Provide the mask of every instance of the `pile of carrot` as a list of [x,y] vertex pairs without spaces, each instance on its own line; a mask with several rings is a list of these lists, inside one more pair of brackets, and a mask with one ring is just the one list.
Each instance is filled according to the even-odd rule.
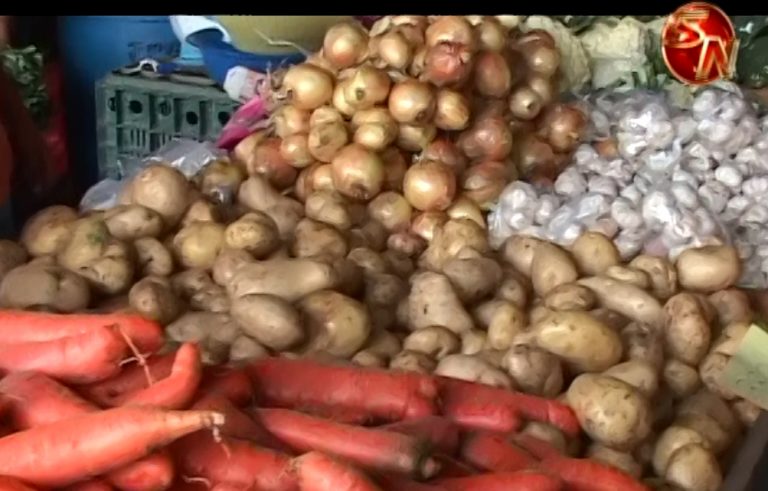
[[304,359],[267,358],[241,367],[204,367],[197,345],[186,342],[170,353],[158,354],[165,341],[160,326],[135,315],[61,315],[0,310],[0,490],[66,489],[76,491],[161,491],[165,490],[268,491],[605,491],[611,490],[642,491],[649,489],[625,473],[593,461],[568,457],[542,441],[518,432],[523,421],[534,420],[554,425],[570,437],[579,436],[579,424],[570,409],[559,402],[466,382],[427,375],[321,363]]

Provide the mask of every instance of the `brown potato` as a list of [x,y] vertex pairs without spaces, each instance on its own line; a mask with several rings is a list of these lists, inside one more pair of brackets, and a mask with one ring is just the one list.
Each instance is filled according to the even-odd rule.
[[386,229],[378,222],[369,219],[357,227],[350,230],[348,234],[350,248],[366,247],[378,252],[383,251],[386,247],[388,236]]
[[631,323],[630,319],[629,319],[623,315],[612,310],[600,307],[589,311],[589,314],[598,320],[602,322],[614,330],[621,331]]
[[564,454],[568,454],[568,442],[562,432],[557,428],[549,424],[533,421],[526,424],[521,433],[525,435],[530,435],[543,441],[548,443]]
[[445,327],[455,333],[460,334],[473,328],[474,324],[472,319],[462,305],[449,280],[446,276],[431,272],[424,272],[414,275],[411,279],[411,290],[409,296],[409,311],[408,320],[410,329],[415,330],[426,327],[437,325]]
[[279,297],[263,294],[252,294],[239,297],[232,300],[230,313],[232,317],[240,326],[243,332],[257,341],[262,345],[276,351],[285,351],[301,343],[306,337],[298,311],[288,302]]
[[217,313],[225,313],[229,311],[230,304],[229,299],[224,288],[214,283],[206,271],[198,269],[192,269],[181,272],[172,278],[172,285],[177,294],[188,302],[190,309],[198,311],[205,311]]
[[299,221],[304,216],[304,206],[299,202],[284,196],[274,189],[264,176],[252,175],[241,184],[238,194],[238,201],[250,209],[260,211],[270,216],[275,222],[283,240],[289,239]]
[[596,302],[596,296],[590,289],[584,286],[572,283],[567,283],[558,286],[551,290],[544,298],[544,304],[548,309],[563,311],[587,311],[593,308]]
[[730,433],[736,433],[739,429],[739,424],[732,410],[725,401],[715,394],[706,389],[702,389],[693,395],[681,401],[676,410],[678,416],[692,415],[705,415],[714,419],[716,423]]
[[146,237],[134,240],[134,248],[136,252],[137,265],[137,272],[142,276],[168,276],[173,273],[174,263],[172,255],[168,249],[160,242],[156,239],[151,237]]
[[245,172],[239,165],[223,160],[216,160],[206,165],[200,172],[197,177],[198,185],[201,192],[208,198],[217,203],[226,204],[231,204],[234,200],[236,196],[240,185],[245,178]]
[[294,239],[291,248],[291,252],[294,257],[312,257],[320,255],[328,255],[336,257],[345,257],[349,251],[347,243],[344,237],[339,231],[332,227],[308,218],[303,218],[297,225],[294,231]]
[[404,350],[392,358],[388,367],[392,370],[404,371],[428,374],[432,373],[435,369],[437,365],[436,361],[423,353],[406,350]]
[[324,351],[332,355],[346,358],[352,356],[364,346],[372,330],[370,315],[363,304],[351,298],[331,290],[321,290],[309,294],[302,298],[298,305],[308,332],[308,343],[304,348],[304,352]]
[[596,276],[606,273],[606,269],[620,264],[621,258],[617,248],[609,238],[598,232],[585,232],[576,239],[570,247],[570,251],[574,259],[579,271],[585,275]]
[[0,239],[0,281],[11,270],[25,263],[28,259],[26,250],[20,245],[10,240]]
[[384,191],[369,202],[367,208],[369,217],[379,222],[391,233],[407,231],[409,229],[413,212],[413,208],[403,195],[394,191]]
[[690,365],[698,365],[707,353],[712,339],[712,333],[699,299],[694,295],[687,293],[679,293],[668,300],[664,307],[664,333],[668,352],[675,358]]
[[21,232],[20,241],[30,255],[34,257],[58,254],[66,245],[69,241],[71,236],[71,226],[78,218],[77,212],[72,208],[61,205],[55,205],[39,211],[27,220]]
[[441,271],[447,261],[458,256],[462,249],[470,249],[482,254],[487,254],[491,251],[486,231],[473,221],[465,218],[448,220],[443,226],[436,229],[433,239],[420,259],[420,267],[434,271]]
[[155,211],[161,215],[166,225],[173,228],[181,219],[188,207],[190,202],[191,192],[189,183],[183,174],[175,168],[161,164],[154,164],[144,168],[133,178],[129,187],[123,191],[128,203],[141,205]]
[[226,246],[233,249],[241,249],[246,251],[256,259],[262,259],[273,253],[280,245],[279,231],[273,219],[264,213],[254,211],[245,214],[227,226],[224,233],[224,237]]
[[596,276],[579,279],[578,283],[591,289],[596,295],[600,305],[621,314],[630,319],[655,326],[661,326],[663,321],[663,312],[661,304],[647,292],[634,285],[609,278]]
[[379,253],[367,247],[359,247],[354,249],[353,249],[348,253],[347,258],[362,268],[367,275],[383,274],[388,272],[388,266]]
[[351,359],[352,363],[363,367],[382,368],[386,368],[388,364],[388,359],[378,354],[365,350],[361,350],[354,355]]
[[629,267],[638,270],[643,271],[648,275],[651,285],[653,295],[658,299],[665,300],[677,293],[678,289],[678,276],[674,265],[667,260],[666,258],[641,254],[636,257],[629,263]]
[[492,259],[481,257],[474,258],[453,258],[444,263],[443,272],[449,279],[460,299],[466,304],[473,304],[492,294],[499,284],[502,277],[502,270],[498,263]]
[[605,276],[616,280],[631,284],[645,290],[649,289],[651,285],[650,279],[647,273],[641,270],[619,265],[609,266],[605,271]]
[[212,277],[215,283],[221,286],[226,286],[241,266],[253,263],[255,259],[248,252],[242,249],[235,249],[225,248],[219,254],[214,262],[212,269]]
[[653,468],[656,474],[661,476],[665,475],[668,465],[673,454],[679,449],[691,443],[709,447],[709,444],[705,438],[693,429],[683,426],[674,424],[665,429],[661,434],[655,444],[652,461]]
[[408,285],[401,279],[397,276],[389,274],[376,274],[374,275],[368,275],[365,279],[365,303],[369,306],[375,306],[389,308],[394,307],[398,304],[400,300],[408,295]]
[[249,294],[266,294],[275,295],[292,302],[296,301],[307,295],[320,290],[336,288],[341,282],[338,272],[329,264],[318,259],[302,258],[295,259],[275,259],[242,265],[227,285],[227,290],[230,296],[234,298]]
[[744,399],[739,399],[731,403],[731,407],[741,423],[748,428],[754,424],[762,413],[762,409],[760,407],[753,403]]
[[741,261],[735,247],[725,246],[707,246],[688,249],[682,252],[676,261],[676,265],[680,286],[686,290],[707,293],[726,289],[735,285],[741,275]]
[[527,321],[525,312],[514,304],[502,300],[494,299],[486,302],[478,306],[475,310],[475,317],[479,325],[486,329],[487,333],[487,344],[490,349],[499,350],[506,350],[510,348],[515,337],[525,329],[527,325]]
[[325,190],[317,190],[307,196],[305,202],[305,213],[307,217],[317,221],[334,227],[339,230],[345,231],[351,229],[356,220],[350,211],[350,205],[345,198],[335,191]]
[[578,273],[573,260],[566,251],[551,243],[542,243],[536,248],[531,266],[531,275],[534,291],[540,296],[545,296],[555,288],[561,285],[571,283],[578,279]]
[[255,360],[266,358],[270,356],[270,354],[268,350],[253,339],[245,335],[239,335],[232,343],[230,347],[229,358],[230,363],[242,362],[251,362]]
[[181,265],[187,268],[197,268],[210,269],[219,253],[225,245],[225,225],[213,222],[194,222],[182,228],[175,236],[173,240],[174,249]]
[[364,350],[375,354],[384,358],[389,359],[398,354],[402,349],[401,341],[397,336],[390,332],[385,330],[374,330],[365,345]]
[[380,255],[385,262],[389,271],[394,274],[404,279],[408,279],[413,273],[415,269],[414,264],[411,258],[401,252],[389,249],[387,249]]
[[487,334],[483,331],[476,329],[472,329],[461,334],[461,354],[470,355],[475,355],[483,351],[488,347]]
[[543,350],[525,345],[515,345],[505,355],[502,361],[502,366],[512,378],[515,386],[525,393],[550,398],[554,397],[562,391],[564,378],[561,364],[558,358]]
[[683,446],[673,453],[668,464],[663,478],[686,491],[719,491],[723,478],[717,459],[711,452],[702,446],[694,443]]
[[168,324],[177,318],[182,313],[182,307],[171,286],[170,282],[167,278],[157,277],[146,277],[134,284],[128,293],[129,303],[134,310],[143,316],[156,321],[162,325]]
[[639,360],[630,360],[613,366],[603,372],[603,375],[610,376],[623,381],[640,391],[644,396],[650,400],[655,396],[659,388],[659,378],[656,367],[645,361]]
[[678,415],[675,419],[675,424],[689,428],[695,431],[704,438],[710,444],[706,447],[717,455],[725,451],[735,439],[737,435],[727,432],[711,415],[688,413],[690,414]]
[[185,227],[196,222],[222,222],[222,212],[214,203],[202,198],[191,202],[181,221],[181,227]]
[[140,205],[121,205],[106,211],[103,218],[108,229],[111,235],[120,240],[131,241],[141,238],[150,237],[158,237],[162,231],[164,226],[163,219],[160,214],[153,210]]
[[441,326],[429,326],[415,331],[405,338],[403,342],[403,349],[409,351],[422,353],[435,360],[440,360],[446,356],[458,352],[461,346],[461,342],[458,336],[451,331]]
[[166,327],[166,333],[170,339],[176,342],[197,342],[201,345],[203,363],[214,364],[225,363],[228,359],[232,344],[241,334],[239,327],[228,314],[207,312],[188,312]]
[[532,265],[535,253],[539,246],[545,242],[540,239],[523,235],[513,235],[505,241],[502,250],[502,256],[506,262],[513,266],[517,271],[530,278]]
[[508,301],[523,309],[527,308],[529,299],[529,288],[520,278],[507,272],[501,282],[496,291],[496,296],[500,299]]
[[32,263],[16,267],[7,273],[0,284],[0,305],[4,308],[28,310],[42,308],[64,313],[75,312],[83,310],[87,307],[90,301],[90,291],[87,281],[75,273],[54,264]]
[[661,367],[664,362],[664,347],[663,334],[660,329],[650,325],[636,322],[632,322],[621,331],[621,336],[624,344],[627,348],[627,359],[644,361],[652,366]]
[[643,467],[635,458],[631,453],[618,451],[597,443],[593,443],[587,450],[586,456],[590,459],[618,469],[637,479],[641,478],[643,471]]
[[736,322],[749,323],[753,322],[754,314],[749,297],[743,290],[733,288],[716,292],[709,295],[708,300],[717,312],[718,321],[720,326],[725,326]]
[[665,384],[676,399],[681,399],[690,396],[698,390],[701,386],[701,379],[696,368],[695,368],[675,359],[668,359],[665,364],[662,372],[662,376]]
[[439,362],[434,372],[437,375],[498,387],[512,389],[512,382],[507,374],[492,365],[478,356],[459,354],[453,354],[445,357]]

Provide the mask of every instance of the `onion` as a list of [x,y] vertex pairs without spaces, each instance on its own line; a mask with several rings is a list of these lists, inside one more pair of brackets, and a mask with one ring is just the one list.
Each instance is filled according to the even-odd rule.
[[257,131],[247,136],[236,145],[232,152],[233,160],[238,163],[247,168],[249,160],[252,159],[257,147],[267,138],[267,133],[264,131]]
[[439,162],[451,168],[455,175],[461,175],[467,167],[467,159],[458,147],[452,141],[444,137],[433,140],[420,156],[420,160],[431,160]]
[[386,66],[399,70],[404,70],[409,66],[413,58],[413,48],[401,30],[394,30],[385,34],[379,39],[376,51],[379,57]]
[[367,109],[356,111],[351,120],[351,127],[354,129],[366,124],[375,124],[392,125],[396,127],[397,123],[386,108],[382,107],[375,107]]
[[538,94],[531,87],[525,86],[521,86],[513,91],[509,98],[509,109],[511,114],[515,117],[522,120],[531,120],[538,116],[541,111],[543,106],[542,101]]
[[609,160],[611,160],[619,157],[618,143],[615,137],[610,137],[605,139],[599,140],[592,144],[595,149],[600,156]]
[[421,80],[425,80],[430,82],[438,87],[449,86],[458,86],[462,84],[469,78],[472,68],[472,52],[460,45],[443,43],[429,48],[426,54],[424,65],[424,70],[420,77]]
[[585,131],[587,122],[586,116],[582,111],[575,107],[567,104],[556,104],[549,107],[542,119],[540,133],[549,143],[556,152],[569,152],[575,149],[578,145]]
[[500,52],[507,46],[507,30],[497,19],[490,17],[485,17],[475,26],[476,36],[478,40],[478,45],[479,49]]
[[344,98],[350,105],[356,109],[366,109],[371,107],[386,100],[390,90],[391,84],[390,78],[384,71],[369,65],[363,65],[356,69],[354,73],[344,87],[343,92]]
[[394,85],[389,96],[388,106],[390,113],[395,120],[401,123],[412,124],[422,124],[430,121],[434,114],[436,106],[436,98],[432,88],[429,84],[414,80],[407,80]]
[[475,88],[479,94],[486,97],[499,98],[503,97],[511,91],[512,83],[512,74],[506,59],[502,54],[494,51],[484,51],[477,54],[474,70],[474,80]]
[[415,216],[412,222],[410,230],[414,234],[427,241],[432,241],[435,233],[435,230],[443,225],[448,221],[448,217],[444,212],[438,211],[428,211],[426,212],[422,212]]
[[447,217],[453,220],[462,219],[470,219],[484,229],[486,228],[483,212],[474,200],[471,199],[465,195],[460,195],[446,211]]
[[309,128],[322,124],[335,122],[344,123],[344,118],[338,110],[330,106],[323,106],[314,110],[311,115],[309,121]]
[[471,97],[471,113],[476,121],[487,118],[499,118],[508,119],[508,104],[506,100],[496,99],[488,99],[477,97]]
[[536,44],[539,43],[552,48],[557,48],[554,37],[548,32],[542,29],[532,29],[521,34],[515,39],[515,44],[518,48],[530,43]]
[[397,137],[399,130],[397,125],[387,125],[376,123],[368,123],[362,125],[356,129],[353,137],[353,141],[373,151],[381,151],[390,145]]
[[543,41],[532,41],[521,45],[519,49],[526,61],[528,67],[533,72],[546,77],[552,77],[557,71],[560,65],[560,54],[556,47],[549,46]]
[[315,163],[303,169],[302,169],[297,178],[294,187],[294,194],[302,202],[306,200],[307,196],[317,191],[334,191],[331,173],[331,164]]
[[466,18],[459,16],[441,16],[427,27],[425,34],[426,46],[433,47],[445,43],[462,45],[470,50],[474,50],[476,46],[476,36],[473,28]]
[[310,112],[298,108],[292,105],[285,105],[278,109],[274,117],[274,122],[275,134],[281,138],[285,138],[291,135],[302,133],[307,133],[309,130]]
[[499,198],[509,179],[509,170],[505,164],[501,162],[492,160],[487,160],[470,167],[465,172],[462,177],[462,184],[463,194],[474,202],[483,209],[487,209]]
[[546,141],[535,135],[526,134],[517,142],[515,150],[516,156],[516,166],[522,176],[527,177],[535,175],[539,176],[551,174],[555,170],[554,153],[551,147]]
[[493,17],[504,27],[508,29],[513,29],[518,27],[521,21],[522,16],[516,15],[497,15]]
[[304,63],[290,67],[283,79],[282,86],[287,92],[293,105],[300,109],[309,110],[313,110],[325,104],[330,101],[333,95],[333,78],[328,72],[311,64]]
[[319,52],[311,54],[305,61],[305,63],[318,67],[322,69],[335,76],[338,72],[338,68],[336,67],[329,61],[324,57],[321,49]]
[[436,109],[434,117],[434,123],[439,129],[451,131],[457,131],[465,129],[469,123],[471,113],[468,100],[462,93],[448,89],[442,89],[437,93],[436,102]]
[[343,123],[337,122],[318,124],[312,127],[308,135],[308,146],[310,154],[319,161],[324,162],[331,162],[336,153],[348,143],[348,137],[346,129]]
[[345,147],[338,152],[331,162],[334,187],[342,194],[353,199],[367,201],[378,195],[384,184],[385,175],[383,162],[376,154],[357,144],[353,143]]
[[534,75],[527,80],[527,86],[535,92],[539,97],[543,106],[546,106],[550,104],[555,100],[556,92],[557,92],[556,83],[551,79],[538,75]]
[[397,144],[401,149],[412,152],[420,152],[426,149],[429,144],[434,140],[437,134],[437,128],[433,125],[428,125],[420,126],[416,125],[400,124],[397,140]]
[[246,162],[246,166],[247,170],[250,175],[262,175],[266,177],[271,184],[280,189],[286,188],[292,185],[296,179],[297,175],[297,170],[282,156],[280,151],[281,141],[279,138],[268,138],[256,147],[252,158]]
[[388,31],[393,27],[393,16],[389,15],[390,16],[384,16],[376,20],[370,28],[368,33],[371,38],[378,37],[382,35]]
[[310,185],[311,185],[313,191],[327,190],[328,191],[334,191],[335,187],[333,181],[333,172],[331,164],[319,164],[314,170],[311,175]]
[[298,168],[303,168],[313,163],[315,159],[309,151],[307,134],[295,134],[283,138],[280,147],[281,156],[291,165]]
[[494,160],[500,160],[505,158],[511,153],[513,140],[511,131],[503,119],[494,117],[480,119],[469,129],[459,135],[458,146],[469,159],[475,159],[484,158]]
[[363,61],[367,53],[368,41],[368,34],[360,25],[350,22],[345,22],[334,25],[326,32],[323,44],[323,51],[325,58],[335,66],[341,69],[349,67],[359,63]]
[[408,168],[408,164],[402,151],[395,147],[389,147],[380,154],[385,167],[385,182],[384,189],[398,191],[402,191],[404,177]]
[[368,213],[370,217],[378,221],[390,232],[397,232],[407,230],[410,226],[413,209],[403,195],[393,191],[387,191],[380,194],[371,201],[368,205]]
[[390,250],[399,252],[409,257],[414,257],[420,255],[425,250],[427,245],[424,239],[412,233],[406,231],[404,232],[398,232],[389,236],[387,240],[387,246]]
[[337,83],[332,96],[333,107],[340,112],[343,116],[350,117],[355,113],[355,109],[346,99],[344,94],[348,85],[350,84],[350,78]]
[[422,75],[424,71],[426,62],[426,57],[428,52],[428,48],[426,46],[422,46],[415,51],[412,62],[408,69],[409,74],[414,77],[418,77]]
[[310,194],[314,191],[310,187],[310,176],[315,166],[321,165],[323,164],[316,163],[301,170],[294,184],[294,195],[299,201],[304,202],[309,194]]
[[409,26],[417,28],[423,31],[428,25],[428,19],[426,16],[416,15],[398,15],[392,17],[392,25],[400,27],[405,26]]
[[406,172],[403,184],[404,196],[413,207],[421,211],[442,211],[449,207],[456,193],[456,176],[448,166],[436,161],[421,161],[411,166]]
[[413,25],[409,25],[405,24],[397,27],[397,29],[406,39],[411,46],[415,48],[417,47],[421,47],[425,45],[425,28],[421,26]]

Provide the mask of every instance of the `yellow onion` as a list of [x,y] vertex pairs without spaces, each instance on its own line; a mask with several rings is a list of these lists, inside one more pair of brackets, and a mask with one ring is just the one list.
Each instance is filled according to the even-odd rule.
[[411,124],[423,124],[429,122],[432,118],[434,114],[436,106],[436,99],[435,94],[432,88],[429,84],[415,80],[407,80],[396,84],[392,87],[388,103],[389,111],[393,118],[400,123]]
[[531,134],[526,134],[521,137],[517,143],[515,148],[517,168],[522,176],[526,177],[537,176],[537,177],[552,176],[555,170],[555,162],[554,153],[551,147],[547,142],[535,135]]
[[533,72],[546,77],[552,77],[557,71],[560,65],[560,54],[555,46],[550,46],[544,41],[533,40],[517,46],[519,46],[519,50],[526,62],[529,69]]
[[478,119],[472,127],[461,134],[458,141],[458,146],[465,154],[469,158],[473,160],[483,158],[493,160],[500,160],[505,158],[511,153],[513,140],[511,131],[503,119],[496,117],[485,117],[487,118]]
[[258,131],[251,134],[242,140],[236,145],[231,154],[234,161],[243,167],[247,169],[249,160],[253,159],[256,149],[267,137],[267,133],[264,131]]
[[384,184],[385,175],[384,164],[377,154],[360,145],[353,143],[341,149],[331,161],[333,182],[335,188],[341,194],[354,199],[365,201],[372,199],[380,192]]
[[528,86],[521,86],[516,89],[510,94],[509,101],[509,108],[510,112],[515,118],[523,120],[531,120],[538,116],[543,107],[542,101],[537,92]]
[[426,58],[428,50],[427,46],[421,46],[415,50],[413,58],[411,63],[408,69],[408,74],[414,77],[420,77],[424,71],[426,62]]
[[512,86],[512,74],[506,59],[501,53],[493,51],[481,51],[476,57],[474,68],[474,80],[475,88],[480,95],[493,98],[501,98],[508,94]]
[[468,22],[466,18],[459,16],[441,16],[426,28],[425,39],[427,47],[433,47],[444,43],[462,45],[474,51],[476,45],[476,36],[472,25]]
[[396,70],[404,70],[409,66],[413,58],[414,51],[412,46],[401,30],[395,29],[381,36],[376,47],[379,58],[383,61],[385,65]]
[[414,164],[408,169],[405,175],[403,184],[404,196],[413,207],[421,211],[442,211],[449,207],[456,193],[456,176],[449,167],[439,162],[426,160]]
[[280,154],[281,140],[278,138],[268,138],[256,147],[253,157],[247,163],[247,170],[250,175],[260,175],[265,176],[272,185],[279,189],[285,189],[293,184],[297,176],[297,170]]
[[586,115],[576,107],[572,105],[559,103],[548,107],[547,111],[543,115],[540,127],[540,135],[544,137],[556,152],[569,152],[575,149],[579,144],[583,136],[586,129],[587,121]]
[[346,79],[340,81],[337,83],[332,95],[332,99],[333,107],[343,115],[343,116],[350,117],[354,114],[355,108],[346,99],[344,94],[346,89],[350,84],[350,79]]
[[351,22],[345,22],[334,25],[326,33],[323,44],[323,51],[324,57],[336,67],[342,69],[355,65],[361,62],[365,59],[368,49],[368,34],[359,24]]
[[282,139],[280,146],[280,152],[282,157],[293,166],[298,168],[302,168],[307,166],[314,162],[314,158],[309,151],[308,140],[307,134],[293,134]]
[[303,63],[304,64],[295,65],[288,69],[283,79],[282,88],[287,91],[292,104],[299,109],[308,110],[313,110],[325,104],[330,101],[333,95],[333,78],[328,72],[311,64]]
[[555,81],[549,78],[538,75],[532,75],[527,81],[527,86],[535,92],[540,98],[542,105],[546,106],[550,104],[555,100],[557,91],[557,85]]
[[308,132],[309,128],[310,112],[300,109],[292,105],[285,105],[278,109],[274,117],[274,124],[275,134],[281,138],[285,138],[291,135]]
[[393,232],[403,231],[408,229],[410,225],[412,213],[412,207],[402,194],[392,191],[385,191],[368,203],[368,215],[383,225],[388,231]]
[[498,161],[486,160],[469,167],[462,176],[462,189],[465,196],[473,201],[483,209],[487,209],[498,199],[509,180],[509,168],[503,163]]
[[475,26],[479,49],[500,52],[506,47],[508,34],[506,29],[497,19],[490,17],[485,17],[480,23]]
[[460,195],[446,211],[446,215],[452,220],[463,219],[470,219],[484,229],[486,228],[483,212],[482,211],[476,202],[465,195]]
[[470,110],[469,103],[466,97],[459,92],[445,88],[438,91],[436,101],[436,109],[434,117],[434,123],[439,129],[450,131],[459,131],[465,129],[469,123],[470,117]]
[[322,69],[335,76],[338,72],[340,70],[324,57],[321,49],[318,53],[314,53],[307,57],[305,63],[315,66]]
[[391,144],[397,137],[399,129],[396,124],[390,125],[386,125],[378,123],[370,123],[362,125],[356,129],[353,137],[353,141],[373,151],[379,151],[383,150]]
[[339,122],[333,122],[316,125],[312,127],[308,135],[308,148],[311,155],[320,162],[331,162],[336,153],[348,143],[348,136],[346,128],[344,124]]
[[411,226],[411,232],[416,235],[429,242],[434,238],[435,230],[445,224],[448,220],[446,213],[439,211],[428,211],[426,212],[421,212],[414,217]]
[[404,177],[408,167],[408,164],[402,151],[396,147],[389,147],[380,154],[380,156],[384,164],[385,179],[384,190],[402,191]]
[[367,109],[379,103],[386,101],[390,91],[391,83],[389,76],[383,71],[370,65],[363,65],[356,69],[354,73],[350,78],[348,83],[344,87],[343,92],[345,101],[356,109]]
[[334,122],[342,123],[344,122],[344,118],[338,110],[331,106],[323,106],[314,110],[311,114],[309,121],[309,128],[326,123],[336,123]]
[[419,152],[424,150],[433,141],[437,134],[437,130],[435,126],[430,124],[421,126],[417,125],[401,124],[399,127],[399,131],[397,139],[397,144],[401,149],[413,152]]
[[457,176],[462,174],[466,168],[467,164],[467,159],[460,149],[449,139],[445,137],[439,137],[431,142],[420,156],[420,160],[431,160],[436,161],[448,166]]
[[425,80],[433,84],[438,87],[449,86],[458,86],[464,83],[468,79],[472,72],[472,52],[462,45],[443,43],[430,47],[426,53],[424,64],[424,69],[419,80]]

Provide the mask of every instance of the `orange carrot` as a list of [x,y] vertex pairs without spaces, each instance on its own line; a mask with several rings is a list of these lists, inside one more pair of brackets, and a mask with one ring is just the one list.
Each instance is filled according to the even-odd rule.
[[516,444],[523,448],[537,459],[542,460],[551,457],[557,457],[562,455],[560,451],[549,443],[532,435],[523,433],[520,433],[513,436],[512,439]]
[[1,438],[10,434],[14,432],[13,428],[9,426],[5,425],[0,425],[0,438]]
[[375,484],[363,473],[351,466],[343,464],[320,452],[310,452],[293,460],[292,465],[298,479],[300,491],[381,491],[380,487]]
[[251,486],[240,485],[228,483],[221,483],[216,485],[212,489],[212,491],[249,491],[254,488]]
[[443,488],[438,487],[428,484],[417,482],[395,474],[388,473],[376,475],[377,481],[381,483],[383,488],[388,491],[443,491]]
[[441,468],[438,475],[440,478],[463,477],[474,475],[478,473],[476,469],[472,468],[471,466],[452,457],[442,454],[437,454],[433,457],[439,462]]
[[[442,479],[435,481],[434,485],[447,491],[564,491],[562,482],[555,477],[541,473],[529,471],[522,471],[511,473],[494,473],[458,478]],[[613,491],[619,491],[619,487]]]
[[565,482],[567,491],[651,491],[649,487],[638,481],[628,474],[616,468],[588,459],[581,459],[562,457],[552,457],[543,460],[540,464],[541,469],[559,476]]
[[0,439],[0,475],[7,475],[35,485],[50,487],[72,484],[88,476],[97,475],[125,465],[145,456],[153,449],[167,444],[189,433],[205,428],[220,426],[224,423],[224,415],[208,411],[170,411],[140,407],[121,407],[68,419],[16,433]]
[[122,491],[156,491],[168,489],[175,477],[175,471],[170,453],[164,448],[150,455],[118,469],[108,473],[107,478],[110,483]]
[[91,329],[88,333],[49,341],[40,341],[11,344],[0,343],[0,370],[17,371],[33,370],[41,372],[58,379],[75,383],[85,383],[103,380],[119,372],[119,363],[126,355],[128,347],[115,329],[110,327],[100,327]]
[[435,414],[435,401],[437,394],[437,385],[431,377],[414,373],[399,373],[376,369],[333,365],[306,359],[293,360],[282,358],[268,358],[256,361],[246,367],[246,372],[256,387],[256,395],[263,405],[304,410],[315,408],[331,408],[364,412],[372,418],[388,421],[398,421],[409,418],[417,418]]
[[241,406],[252,402],[254,395],[253,385],[243,369],[226,366],[206,366],[203,370],[203,375],[198,393],[199,395],[220,394],[227,398],[236,405]]
[[258,409],[254,411],[259,422],[271,433],[290,447],[301,452],[308,452],[316,450],[332,454],[364,467],[378,470],[403,473],[422,478],[433,477],[439,470],[439,466],[426,451],[426,445],[419,439],[410,436],[373,428],[366,428],[333,422],[294,411],[282,409]]
[[289,472],[290,459],[287,455],[268,449],[256,446],[249,442],[233,438],[223,437],[221,442],[217,442],[209,433],[199,432],[188,436],[174,443],[171,448],[180,474],[186,479],[204,479],[212,486],[223,484],[238,485],[255,488],[261,491],[295,491],[297,487],[296,482]]
[[120,373],[106,380],[90,384],[77,386],[77,391],[89,400],[103,407],[115,407],[120,404],[114,402],[126,394],[138,391],[149,387],[147,371],[154,382],[170,376],[176,354],[172,352],[161,355],[152,355],[146,359],[146,369],[138,363],[131,364],[123,368]]
[[225,415],[226,420],[225,424],[221,427],[221,433],[224,435],[248,440],[259,445],[265,446],[283,452],[288,452],[287,447],[278,440],[263,427],[247,414],[241,411],[228,399],[219,395],[209,395],[199,400],[193,405],[193,409],[215,411]]
[[460,451],[460,456],[462,460],[477,468],[490,472],[513,472],[534,467],[537,461],[524,450],[505,440],[504,436],[483,432],[477,432],[466,436],[462,443]]
[[478,400],[487,403],[489,409],[494,405],[498,407],[506,407],[527,418],[537,421],[548,423],[558,428],[567,435],[573,437],[578,436],[580,432],[580,427],[576,416],[569,407],[557,401],[552,400],[479,384],[443,377],[437,377],[439,383],[444,404],[460,407],[463,400],[468,404],[470,400],[476,405]]
[[109,314],[56,314],[41,312],[10,310],[0,310],[0,344],[15,344],[33,342],[53,341],[61,338],[85,334],[95,329],[110,326],[115,326],[129,337],[139,350],[144,353],[152,353],[159,349],[164,342],[162,327],[157,323],[139,315],[115,313]]
[[0,491],[36,491],[35,489],[15,479],[5,476],[0,476]]
[[444,418],[437,416],[428,416],[424,418],[403,421],[382,426],[381,429],[413,436],[423,440],[429,442],[435,450],[451,455],[455,453],[459,445],[459,428],[452,422]]
[[466,399],[463,393],[456,391],[442,395],[442,415],[461,427],[472,430],[483,430],[506,433],[518,431],[522,424],[522,421],[514,409],[505,405],[501,405],[494,401],[481,398],[471,399]]
[[202,365],[199,347],[194,343],[184,343],[176,352],[171,374],[167,377],[142,390],[132,393],[126,393],[115,401],[120,405],[140,405],[173,409],[184,409],[191,403],[200,382]]
[[64,491],[111,491],[114,489],[108,483],[100,479],[96,478],[76,483],[71,485],[64,488]]

